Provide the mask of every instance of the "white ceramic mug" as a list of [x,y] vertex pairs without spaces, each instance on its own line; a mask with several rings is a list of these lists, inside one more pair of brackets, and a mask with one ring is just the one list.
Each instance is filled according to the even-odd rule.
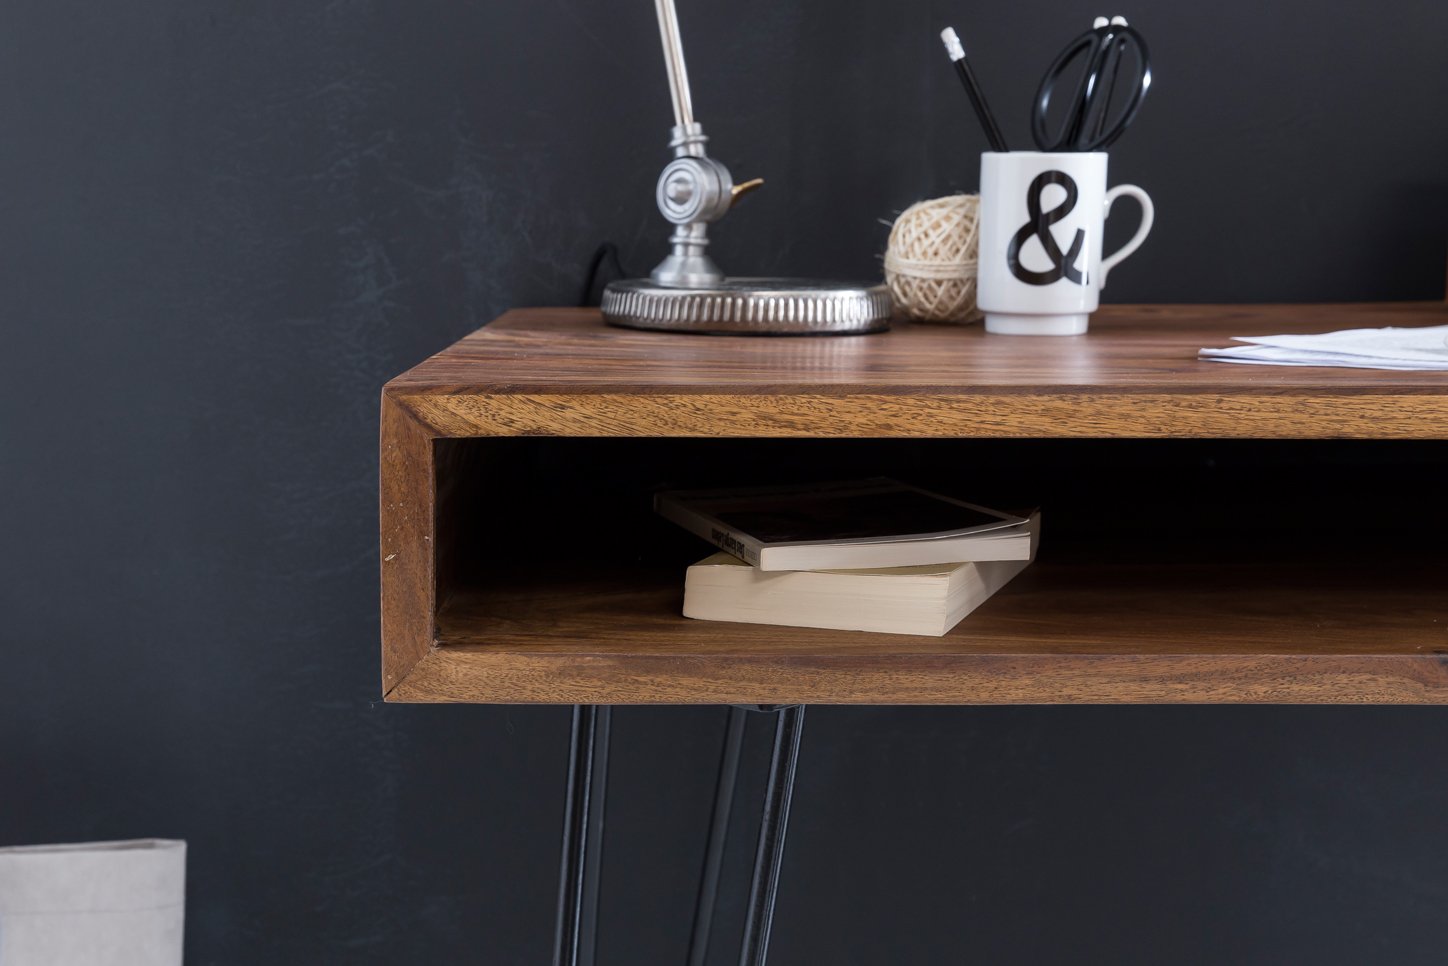
[[[1076,335],[1087,331],[1089,314],[1099,307],[1099,291],[1104,288],[1109,270],[1141,246],[1152,226],[1155,208],[1146,192],[1133,184],[1106,189],[1107,156],[1106,152],[1028,152],[982,153],[980,188],[980,221],[977,300],[988,332],[1018,335]],[[1114,201],[1123,194],[1135,198],[1142,208],[1141,223],[1132,240],[1103,260],[1102,241],[1105,220]]]

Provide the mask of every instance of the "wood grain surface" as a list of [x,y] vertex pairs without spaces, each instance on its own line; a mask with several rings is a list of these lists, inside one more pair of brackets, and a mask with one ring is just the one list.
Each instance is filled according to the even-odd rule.
[[429,651],[434,644],[437,579],[437,549],[434,545],[435,503],[434,441],[430,432],[403,407],[384,396],[381,411],[379,486],[382,647],[382,682],[384,694],[397,685]]
[[468,438],[537,435],[588,437],[1111,437],[1448,439],[1448,374],[1241,366],[1196,361],[1199,346],[1226,344],[1231,335],[1448,323],[1448,306],[1437,302],[1317,306],[1138,306],[1103,309],[1084,338],[1040,339],[987,336],[978,328],[905,326],[881,336],[757,339],[646,333],[605,327],[594,310],[517,310],[393,381],[384,389],[381,440],[381,523],[384,694],[401,701],[600,703],[1440,703],[1448,701],[1448,581],[1442,565],[1327,566],[1034,568],[943,640],[687,621],[678,615],[680,576],[621,575],[462,583],[486,558],[486,548],[463,544],[462,514],[490,512],[462,464],[488,455]]
[[521,577],[455,596],[439,615],[439,645],[390,696],[392,700],[457,702],[1006,704],[1011,703],[1448,703],[1448,570],[1443,564],[1383,567],[1301,564],[1284,566],[1034,566],[942,639],[686,620],[680,616],[680,576],[618,575],[608,581]]
[[1198,361],[1199,347],[1229,344],[1231,336],[1365,327],[1448,324],[1448,305],[1436,302],[1346,305],[1120,306],[1102,308],[1087,336],[1059,338],[989,336],[979,327],[901,325],[887,334],[851,337],[743,338],[640,332],[604,326],[595,309],[516,309],[388,384],[386,393],[404,403],[441,437],[528,435],[597,436],[1312,438],[1448,438],[1448,373],[1253,366]]

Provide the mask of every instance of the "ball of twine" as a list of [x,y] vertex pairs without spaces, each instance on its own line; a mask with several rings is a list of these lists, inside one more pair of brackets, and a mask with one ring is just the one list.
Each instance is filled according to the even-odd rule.
[[976,300],[979,196],[961,194],[918,202],[901,213],[892,226],[884,262],[886,280],[894,302],[909,318],[922,321],[967,323],[980,318]]

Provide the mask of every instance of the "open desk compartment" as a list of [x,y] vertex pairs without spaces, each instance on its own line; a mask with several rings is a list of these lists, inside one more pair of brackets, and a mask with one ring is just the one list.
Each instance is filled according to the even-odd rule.
[[[1443,564],[1448,508],[1432,503],[1446,473],[1441,448],[1412,443],[1129,441],[502,439],[432,440],[434,513],[416,513],[417,530],[384,553],[384,593],[391,596],[387,667],[389,700],[602,703],[825,703],[1436,702],[1448,698],[1448,568]],[[1043,510],[1043,545],[1036,563],[943,638],[692,621],[680,616],[684,569],[712,549],[651,512],[655,488],[841,478],[886,473],[996,507]]]

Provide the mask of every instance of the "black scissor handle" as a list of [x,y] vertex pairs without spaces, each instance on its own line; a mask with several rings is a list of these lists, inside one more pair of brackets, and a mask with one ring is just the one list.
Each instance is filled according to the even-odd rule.
[[[1149,56],[1146,44],[1140,33],[1128,25],[1111,24],[1087,31],[1066,46],[1048,68],[1036,96],[1032,117],[1033,138],[1041,151],[1092,151],[1105,148],[1115,141],[1134,120],[1151,81]],[[1065,112],[1054,132],[1048,128],[1049,109],[1073,63],[1082,58],[1084,68],[1076,82]],[[1127,49],[1134,55],[1136,75],[1130,96],[1114,119],[1107,117]]]
[[[1152,78],[1147,44],[1139,32],[1127,25],[1117,30],[1105,72],[1108,76],[1104,92],[1098,91],[1100,102],[1099,118],[1094,136],[1079,148],[1084,151],[1102,150],[1114,143],[1134,120],[1150,87]],[[1121,61],[1129,51],[1134,55],[1135,61],[1130,95],[1115,118],[1108,118],[1113,91],[1121,71]]]
[[[1100,47],[1100,35],[1103,29],[1097,28],[1082,34],[1066,46],[1047,69],[1037,92],[1032,117],[1032,135],[1039,149],[1045,152],[1065,150],[1071,141],[1078,118],[1078,107],[1085,94],[1093,69],[1093,62]],[[1047,129],[1050,105],[1054,99],[1058,101],[1057,88],[1065,78],[1072,63],[1084,55],[1085,66],[1067,102],[1068,106],[1062,116],[1058,130],[1052,132]]]

